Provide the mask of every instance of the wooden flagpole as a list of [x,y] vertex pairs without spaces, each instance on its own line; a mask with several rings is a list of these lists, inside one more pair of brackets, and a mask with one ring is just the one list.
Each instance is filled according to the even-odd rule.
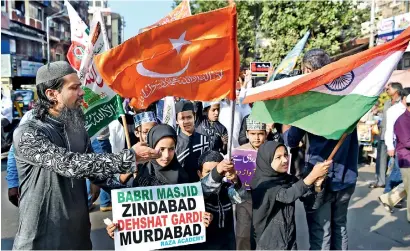
[[121,114],[122,121],[124,129],[127,145],[128,149],[131,148],[131,143],[129,134],[128,125],[126,121],[126,119],[125,114]]
[[[339,140],[337,144],[334,148],[333,150],[327,159],[327,161],[329,161],[333,160],[334,157],[338,150],[341,146],[346,138],[348,134],[346,133],[345,132]],[[318,183],[316,180],[315,185],[315,191],[317,192],[321,192],[323,181],[326,177],[325,175],[324,177],[320,178]]]

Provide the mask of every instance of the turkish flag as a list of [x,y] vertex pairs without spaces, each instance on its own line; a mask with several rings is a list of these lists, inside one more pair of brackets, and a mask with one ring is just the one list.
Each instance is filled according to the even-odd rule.
[[130,105],[136,108],[145,108],[150,104],[166,96],[176,96],[191,100],[212,101],[221,99],[229,95],[230,99],[235,99],[235,86],[239,73],[239,56],[237,44],[236,6],[232,5],[225,8],[188,17],[151,29],[132,38],[120,45],[108,51],[94,57],[94,63],[104,82],[124,98],[134,98]]

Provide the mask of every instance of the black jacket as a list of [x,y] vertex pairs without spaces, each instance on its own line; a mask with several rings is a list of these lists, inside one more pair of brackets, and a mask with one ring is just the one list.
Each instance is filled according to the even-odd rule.
[[[256,238],[257,250],[293,250],[297,249],[296,238],[295,213],[295,201],[308,191],[309,187],[304,184],[303,180],[299,180],[290,187],[281,189],[274,195],[275,193],[268,191],[271,189],[265,190],[264,203],[276,203],[271,212],[266,212],[268,219],[267,224],[262,233],[256,233]],[[255,203],[254,205],[253,204],[255,210]]]
[[211,150],[214,150],[222,153],[225,154],[227,153],[226,148],[224,151],[223,148],[223,143],[222,138],[224,135],[228,135],[227,129],[218,121],[215,122],[211,124],[208,119],[205,119],[197,126],[196,131],[197,132],[206,136],[207,136],[210,142],[210,146]]
[[[235,239],[233,206],[229,194],[229,190],[232,184],[223,181],[223,176],[218,173],[215,167],[208,176],[214,181],[221,184],[219,188],[216,192],[209,194],[204,194],[205,206],[205,211],[213,214],[213,220],[206,230],[206,242],[199,245],[194,249],[213,250],[236,250]],[[240,181],[232,187],[238,192],[242,198],[243,189]]]
[[209,149],[210,145],[209,141],[207,137],[199,133],[195,132],[190,136],[188,136],[181,131],[178,135],[178,137],[176,149],[176,153],[178,161],[187,173],[189,178],[189,182],[195,182],[199,181],[199,177],[197,173],[199,169],[198,160],[201,154]]

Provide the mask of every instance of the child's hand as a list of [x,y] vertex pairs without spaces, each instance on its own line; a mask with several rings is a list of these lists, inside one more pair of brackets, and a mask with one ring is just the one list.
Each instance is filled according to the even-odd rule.
[[120,183],[122,184],[126,184],[129,179],[130,179],[133,174],[134,173],[127,173],[125,174],[120,174]]
[[238,179],[238,177],[235,171],[235,170],[232,172],[227,172],[225,175],[226,178],[234,183],[237,183]]
[[223,135],[221,139],[222,139],[223,144],[226,145],[228,144],[228,135]]
[[227,172],[234,172],[234,166],[232,162],[232,161],[227,160],[223,160],[218,164],[216,168],[217,168],[217,172],[222,175],[223,175]]
[[319,179],[324,178],[324,177],[327,173],[329,167],[332,162],[333,161],[324,161],[326,162],[316,164],[313,169],[309,174],[304,180],[304,183],[307,185],[311,185]]
[[326,161],[322,163],[317,163],[314,167],[311,173],[312,173],[312,175],[315,179],[319,178],[323,176],[328,173],[328,168],[329,168],[332,161]]
[[317,187],[321,187],[322,183],[324,182],[325,178],[323,175],[322,177],[318,178],[314,183],[315,186]]
[[106,227],[107,233],[113,240],[114,238],[114,231],[116,230],[117,226],[117,224],[113,223],[110,225],[109,225]]
[[207,227],[208,227],[212,221],[213,219],[213,214],[209,212],[204,212],[203,217],[203,222],[206,228]]

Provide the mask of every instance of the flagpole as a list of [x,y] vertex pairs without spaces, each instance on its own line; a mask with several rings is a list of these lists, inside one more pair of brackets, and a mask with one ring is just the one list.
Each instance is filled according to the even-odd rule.
[[129,137],[128,123],[127,125],[125,114],[122,114],[120,115],[121,117],[124,129],[124,131],[126,139],[128,149],[132,148],[131,147],[130,136]]
[[232,145],[233,141],[234,119],[235,113],[236,99],[230,101],[231,119],[230,136],[229,138],[228,136],[228,159],[230,160],[232,156]]
[[[333,160],[334,157],[337,152],[343,143],[346,138],[348,134],[346,133],[345,132],[339,140],[337,144],[334,148],[333,150],[327,159],[327,161],[329,161]],[[323,176],[325,177],[319,178],[319,183],[317,180],[315,183],[315,190],[317,193],[321,192],[323,182],[326,177],[327,176]]]
[[[232,156],[232,150],[234,123],[235,110],[236,102],[236,83],[237,79],[235,79],[235,69],[232,74],[233,75],[232,80],[232,82],[231,95],[227,97],[231,98],[232,96],[232,100],[230,100],[231,118],[230,137],[228,137],[228,156],[228,160],[231,160]],[[233,55],[233,66],[232,70],[236,68],[236,58],[235,47],[233,46],[237,46],[236,30],[237,26],[237,18],[236,13],[235,14],[235,18],[231,19],[232,23],[231,24],[235,35],[231,38],[233,43],[232,43],[231,47]],[[235,4],[233,2],[229,4]],[[235,7],[235,12],[236,12],[236,5]]]
[[188,8],[190,17],[192,15],[191,12],[190,4],[190,0],[187,0]]
[[103,34],[103,38],[105,50],[110,50],[111,45],[109,43],[108,37],[104,21],[102,12],[99,10],[96,11],[100,22],[101,27],[101,31]]
[[[105,50],[109,50],[111,46],[110,46],[109,42],[105,25],[102,12],[100,10],[96,10],[98,11],[94,12],[94,15],[98,15],[98,17],[101,27],[101,31],[103,35],[103,38]],[[121,114],[122,124],[123,124],[126,141],[128,149],[132,148],[131,144],[128,127],[128,123],[127,125],[125,114]]]

